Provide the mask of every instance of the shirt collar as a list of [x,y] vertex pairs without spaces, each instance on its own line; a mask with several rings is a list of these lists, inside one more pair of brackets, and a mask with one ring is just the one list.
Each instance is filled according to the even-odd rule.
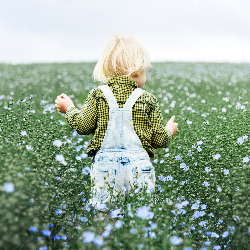
[[109,80],[107,84],[109,85],[107,86],[110,86],[116,84],[124,84],[129,85],[135,88],[138,88],[138,85],[136,81],[131,78],[127,76],[121,76],[117,77],[113,77]]

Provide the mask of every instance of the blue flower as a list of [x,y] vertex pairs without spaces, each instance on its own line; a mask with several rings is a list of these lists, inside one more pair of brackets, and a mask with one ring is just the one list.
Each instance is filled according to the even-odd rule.
[[158,176],[159,180],[164,181],[164,177],[165,176],[162,175]]
[[81,217],[80,220],[84,222],[87,222],[89,220],[85,217]]
[[212,243],[209,241],[207,241],[203,243],[207,246],[208,246]]
[[175,157],[176,160],[180,160],[182,158],[178,155],[176,156]]
[[41,231],[44,236],[50,237],[51,235],[51,231],[47,229],[44,229]]
[[7,192],[8,193],[12,193],[14,190],[14,185],[11,183],[5,183],[3,186],[3,190]]
[[130,229],[130,233],[134,234],[135,232],[136,234],[136,229]]
[[112,211],[111,210],[110,217],[112,218],[116,218],[120,212],[120,209],[116,209]]
[[88,231],[84,233],[84,237],[83,242],[85,243],[89,243],[95,239],[95,237],[94,233],[93,233],[89,231]]
[[228,231],[224,231],[226,232],[223,232],[222,237],[223,239],[227,237],[229,235]]
[[147,207],[145,206],[143,207],[139,209],[138,208],[137,215],[137,216],[143,219],[152,219],[154,217],[154,213],[149,211],[149,208],[151,207]]
[[213,155],[214,160],[215,159],[219,159],[221,155],[219,154],[215,154],[217,155]]
[[64,240],[68,239],[67,238],[67,236],[65,235],[61,235],[61,239]]
[[199,152],[203,150],[202,149],[199,145],[197,148],[197,149]]
[[244,139],[245,138],[241,137],[237,139],[237,143],[242,144],[244,143]]
[[61,214],[63,213],[61,209],[58,209],[55,211],[56,215]]
[[186,122],[188,125],[192,124],[192,121],[187,120]]
[[216,250],[218,250],[222,248],[218,245],[217,245],[212,248]]
[[54,236],[54,240],[59,240],[60,238],[60,236],[56,235]]
[[174,236],[170,238],[170,242],[175,245],[179,245],[181,242],[182,241],[181,238],[177,237],[178,236]]
[[170,175],[169,174],[166,178],[165,176],[165,180],[170,181],[172,181],[173,177]]
[[110,231],[106,230],[107,231],[103,232],[102,236],[106,238],[107,237],[110,235]]
[[198,209],[199,205],[198,203],[194,203],[191,208],[192,209]]
[[158,161],[158,159],[153,160],[154,163],[157,163]]
[[53,143],[54,146],[60,147],[62,144],[61,140],[55,140]]
[[101,237],[97,236],[94,240],[94,244],[98,246],[99,246],[103,245],[104,241],[99,238]]
[[207,205],[203,204],[201,207],[202,211],[203,210],[207,208]]
[[224,172],[225,175],[229,174],[229,170],[227,169],[225,169]]
[[88,156],[88,154],[84,153],[80,155],[82,157],[80,158],[86,159]]
[[144,248],[144,245],[143,244],[139,244],[138,247],[140,248]]
[[28,134],[27,133],[26,131],[21,131],[21,133],[20,134],[24,136]]
[[182,250],[192,250],[192,248],[190,247],[186,247]]
[[86,175],[88,175],[90,173],[91,169],[88,167],[86,167],[82,169],[82,173]]
[[39,250],[47,250],[47,247],[40,247]]
[[207,186],[211,183],[208,182],[203,182],[203,185]]
[[243,163],[245,163],[249,162],[249,157],[244,157],[243,159]]
[[219,235],[217,233],[213,232],[212,231],[211,237],[218,238],[219,238]]
[[123,224],[123,221],[117,220],[115,224],[115,228],[121,228]]
[[39,230],[35,227],[31,226],[30,228],[29,226],[30,231],[35,232],[36,232]]

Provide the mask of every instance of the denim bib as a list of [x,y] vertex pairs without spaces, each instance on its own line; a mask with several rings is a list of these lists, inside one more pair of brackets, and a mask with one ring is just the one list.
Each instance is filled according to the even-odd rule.
[[137,182],[139,189],[146,185],[148,188],[148,192],[150,192],[154,189],[155,181],[155,175],[154,168],[151,163],[147,151],[142,146],[141,142],[134,129],[132,117],[132,108],[136,101],[145,91],[138,88],[134,90],[122,108],[119,108],[114,95],[108,85],[99,86],[107,101],[109,108],[109,118],[108,125],[100,150],[96,153],[94,161],[91,167],[91,178],[94,185],[91,189],[92,193],[92,197],[89,202],[93,204],[97,204],[111,202],[111,197],[109,188],[110,186],[114,197],[118,196],[117,195],[119,191],[126,195]]

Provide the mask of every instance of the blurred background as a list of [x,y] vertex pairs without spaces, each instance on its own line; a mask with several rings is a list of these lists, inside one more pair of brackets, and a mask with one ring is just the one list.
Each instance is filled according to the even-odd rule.
[[135,36],[142,43],[149,53],[152,62],[172,61],[179,62],[230,62],[237,63],[250,62],[250,34],[249,30],[250,24],[250,1],[245,0],[112,0],[10,0],[1,2],[0,13],[0,63],[9,63],[13,64],[26,63],[55,62],[93,62],[99,59],[104,42],[111,34],[118,33]]

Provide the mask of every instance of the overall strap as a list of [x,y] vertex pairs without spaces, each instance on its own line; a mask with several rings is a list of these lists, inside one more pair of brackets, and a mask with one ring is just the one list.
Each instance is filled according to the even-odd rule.
[[107,101],[109,108],[110,109],[117,109],[119,108],[116,100],[114,95],[112,91],[108,85],[101,85],[103,86],[98,86],[98,88],[100,88],[104,95]]
[[123,107],[125,109],[133,110],[132,109],[133,105],[134,105],[137,100],[137,99],[146,91],[139,88],[138,88],[134,90],[127,100]]

